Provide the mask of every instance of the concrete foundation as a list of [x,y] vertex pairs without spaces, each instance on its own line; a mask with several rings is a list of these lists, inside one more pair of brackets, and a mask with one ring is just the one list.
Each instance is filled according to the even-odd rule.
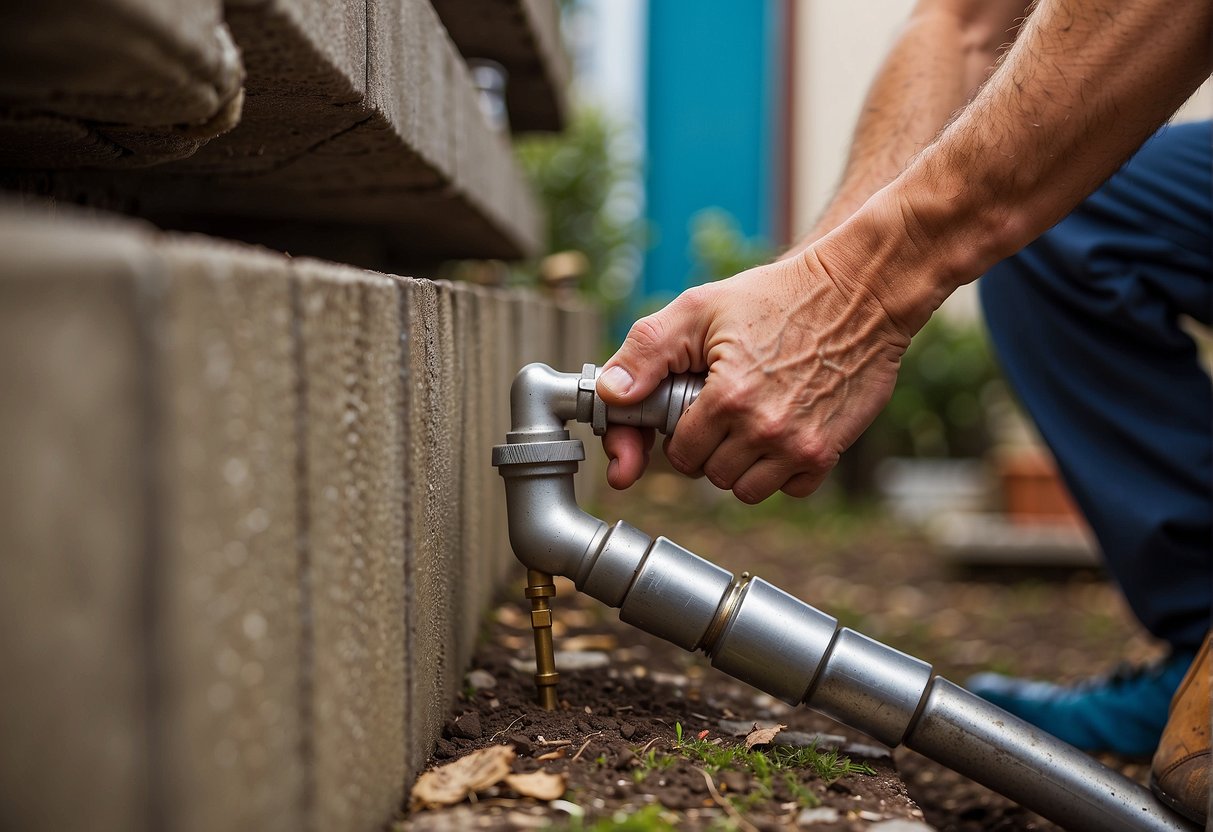
[[0,661],[8,681],[0,690],[0,828],[359,830],[378,830],[400,806],[407,784],[429,753],[473,648],[481,613],[503,576],[517,577],[489,449],[508,423],[506,394],[515,369],[528,359],[578,365],[596,321],[587,310],[563,310],[531,294],[400,278],[198,237],[161,234],[137,223],[23,212],[8,206],[0,215],[0,515]]

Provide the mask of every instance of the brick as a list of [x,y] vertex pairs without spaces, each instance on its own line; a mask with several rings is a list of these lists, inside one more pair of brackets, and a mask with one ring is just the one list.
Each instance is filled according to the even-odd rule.
[[5,678],[0,697],[0,829],[146,830],[149,798],[147,654],[144,581],[151,548],[154,494],[146,477],[151,431],[146,365],[151,343],[141,310],[159,266],[146,247],[147,231],[131,224],[52,223],[6,209],[0,228],[0,416],[0,662]]
[[487,461],[482,459],[483,492],[489,515],[486,530],[488,545],[486,573],[491,576],[491,585],[496,586],[496,576],[507,556],[512,557],[508,543],[503,486],[495,468],[491,466],[491,450],[494,445],[504,443],[509,428],[507,392],[513,375],[505,365],[503,358],[508,352],[502,348],[504,342],[500,311],[502,307],[501,293],[491,289],[480,289],[480,318],[479,323],[484,345],[480,378],[485,434],[482,452],[488,455]]
[[176,238],[160,247],[169,274],[161,293],[156,376],[162,547],[155,571],[156,665],[160,672],[164,805],[174,828],[185,830],[237,829],[296,830],[303,826],[304,772],[300,697],[303,653],[298,503],[299,407],[288,259],[265,252],[199,238]]
[[480,612],[487,603],[491,584],[485,552],[486,542],[486,508],[482,474],[485,461],[480,369],[485,345],[478,322],[478,299],[472,286],[466,283],[457,283],[450,286],[454,317],[455,353],[457,360],[456,378],[464,416],[459,425],[460,473],[459,477],[461,489],[458,515],[462,578],[457,584],[455,623],[457,639],[456,661],[461,668],[470,660],[480,621]]
[[410,394],[408,425],[406,496],[409,515],[408,544],[412,554],[411,586],[413,602],[408,612],[408,641],[412,646],[410,708],[412,731],[410,770],[420,770],[441,730],[445,705],[458,688],[462,668],[457,664],[455,615],[458,582],[461,577],[458,544],[458,429],[462,407],[455,372],[453,314],[450,289],[427,281],[402,281],[406,309],[407,359]]
[[404,438],[399,286],[388,277],[315,261],[295,260],[292,267],[298,281],[302,366],[305,377],[304,412],[307,497],[307,585],[310,589],[311,657],[310,699],[315,829],[378,829],[400,804],[407,762],[405,669]]
[[[512,292],[500,289],[493,291],[493,301],[495,324],[496,361],[494,371],[496,379],[493,388],[496,394],[497,426],[492,439],[492,444],[503,444],[510,426],[509,397],[510,386],[520,366],[515,335],[514,314],[515,305]],[[494,469],[491,491],[501,514],[498,522],[500,541],[494,573],[499,584],[504,581],[507,575],[515,575],[519,565],[509,544],[504,501],[504,485]]]

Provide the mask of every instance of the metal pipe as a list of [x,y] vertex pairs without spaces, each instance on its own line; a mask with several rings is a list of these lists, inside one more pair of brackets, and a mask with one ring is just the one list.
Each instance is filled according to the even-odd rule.
[[715,667],[793,705],[804,704],[893,746],[904,744],[988,786],[1048,818],[1074,830],[1191,830],[1196,827],[1155,800],[1149,791],[1070,746],[934,675],[930,665],[839,625],[837,620],[757,577],[734,575],[660,536],[655,540],[622,521],[611,527],[577,508],[572,480],[585,449],[563,427],[569,419],[591,423],[597,433],[616,422],[654,427],[668,434],[703,386],[701,377],[672,376],[642,404],[627,408],[606,407],[593,391],[598,369],[587,364],[580,375],[558,373],[542,365],[531,365],[519,372],[512,391],[513,423],[505,445],[494,447],[493,462],[505,480],[510,536],[516,555],[528,568],[571,577],[578,589],[620,610],[620,619],[687,649],[704,651]]
[[537,702],[544,710],[551,711],[555,709],[557,701],[556,688],[559,678],[555,665],[552,626],[552,612],[549,600],[556,595],[553,577],[549,574],[530,568],[527,574],[528,584],[525,593],[531,604],[531,619],[536,657],[536,670]]

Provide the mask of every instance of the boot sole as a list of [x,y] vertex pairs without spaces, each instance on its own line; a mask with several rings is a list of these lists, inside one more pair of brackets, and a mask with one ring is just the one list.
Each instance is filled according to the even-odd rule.
[[1204,826],[1208,818],[1187,806],[1163,790],[1158,783],[1152,772],[1149,779],[1149,786],[1154,795],[1164,804],[1187,819]]

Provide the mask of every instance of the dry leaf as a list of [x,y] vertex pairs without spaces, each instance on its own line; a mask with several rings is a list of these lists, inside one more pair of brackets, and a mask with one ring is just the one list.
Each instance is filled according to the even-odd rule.
[[545,801],[557,799],[564,794],[567,784],[567,777],[564,773],[556,774],[540,770],[525,774],[510,774],[505,781],[508,787],[523,797],[529,797]]
[[746,749],[749,750],[755,745],[769,744],[779,732],[788,726],[780,724],[775,726],[767,728],[756,728],[748,734],[745,740]]
[[516,756],[512,745],[502,746],[493,746],[473,752],[455,761],[424,773],[417,780],[412,790],[412,803],[414,808],[446,806],[460,803],[470,794],[484,790],[500,782],[509,775],[512,763]]

